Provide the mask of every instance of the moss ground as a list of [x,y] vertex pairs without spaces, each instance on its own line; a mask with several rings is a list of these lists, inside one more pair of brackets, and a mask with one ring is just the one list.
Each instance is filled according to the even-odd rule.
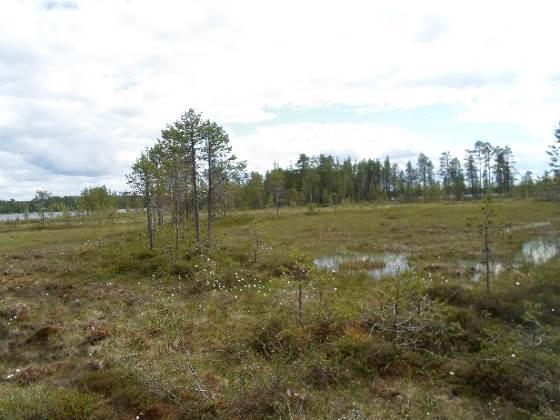
[[[281,210],[277,219],[273,210],[236,212],[216,221],[213,244],[203,252],[192,252],[192,234],[186,227],[181,233],[181,249],[174,254],[168,245],[173,236],[168,225],[159,228],[156,252],[146,251],[143,215],[94,216],[86,219],[0,224],[0,418],[354,418],[557,418],[560,414],[560,281],[560,260],[556,257],[540,267],[526,264],[493,277],[490,295],[456,264],[460,261],[477,261],[480,257],[481,242],[478,230],[467,223],[479,215],[480,203],[440,203]],[[493,241],[494,257],[510,267],[523,242],[536,238],[557,240],[560,230],[560,214],[557,204],[531,201],[497,201],[496,218],[508,225]],[[355,270],[332,273],[313,269],[314,257],[343,253],[374,254],[392,252],[405,253],[413,269],[409,274],[377,281]],[[299,310],[299,286],[302,306]]]

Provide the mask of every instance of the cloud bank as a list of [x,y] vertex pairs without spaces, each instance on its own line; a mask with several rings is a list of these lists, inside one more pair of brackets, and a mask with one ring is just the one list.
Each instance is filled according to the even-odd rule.
[[[78,193],[85,186],[103,183],[119,191],[125,188],[124,176],[135,156],[187,107],[193,107],[230,128],[235,153],[254,169],[268,169],[274,160],[287,165],[301,152],[314,154],[322,152],[357,158],[393,156],[404,160],[421,151],[435,157],[446,148],[461,156],[467,146],[459,127],[472,127],[472,136],[484,136],[483,126],[497,125],[511,129],[493,131],[492,143],[513,145],[521,169],[544,170],[546,166],[545,150],[560,119],[560,56],[557,52],[557,18],[560,8],[557,1],[525,2],[383,2],[354,1],[258,2],[106,0],[88,1],[51,0],[45,1],[6,0],[0,18],[0,198],[30,198],[36,189],[47,188],[58,194]],[[317,112],[307,121],[289,121],[280,111],[319,110],[334,106],[358,117],[334,122],[328,113]],[[432,118],[423,131],[405,122],[408,115],[431,106],[450,110],[444,118]],[[380,116],[392,113],[389,121]]]

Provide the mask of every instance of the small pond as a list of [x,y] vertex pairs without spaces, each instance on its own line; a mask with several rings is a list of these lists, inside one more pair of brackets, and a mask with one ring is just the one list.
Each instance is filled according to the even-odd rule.
[[[479,282],[482,277],[483,279],[486,272],[486,267],[484,263],[480,262],[464,261],[460,261],[458,265],[461,272],[464,272],[471,275],[471,279],[475,282]],[[500,262],[495,261],[489,263],[489,270],[492,275],[496,276],[505,270],[505,266]]]
[[[553,241],[540,238],[524,242],[521,247],[520,251],[516,255],[512,267],[519,268],[522,264],[527,263],[536,265],[540,265],[545,263],[558,254],[558,245]],[[472,280],[477,282],[484,277],[486,270],[485,264],[481,262],[464,261],[460,261],[458,266],[461,271],[472,274]],[[495,276],[505,271],[508,267],[501,262],[493,260],[490,264],[490,273]]]
[[558,251],[558,248],[556,243],[552,241],[543,239],[536,239],[534,240],[528,241],[523,244],[521,250],[516,257],[516,263],[531,263],[537,265],[544,264],[556,255]]
[[389,276],[394,276],[409,269],[406,255],[402,254],[387,253],[381,254],[370,254],[364,255],[340,254],[323,256],[316,258],[313,262],[317,268],[332,271],[359,272],[366,272],[371,277],[377,279]]
[[[313,260],[315,267],[325,270],[337,272],[365,272],[371,277],[377,279],[394,276],[411,269],[406,254],[396,253],[362,254],[341,253],[330,255],[321,256]],[[535,239],[523,243],[520,250],[514,258],[513,268],[519,268],[521,264],[528,263],[538,265],[545,263],[558,254],[558,244],[553,241],[544,239]],[[486,270],[485,263],[478,261],[467,261],[463,260],[456,263],[455,267],[457,267],[461,276],[470,276],[473,282],[478,282],[484,278]],[[493,261],[489,263],[490,273],[494,276],[498,276],[511,266],[499,261]]]

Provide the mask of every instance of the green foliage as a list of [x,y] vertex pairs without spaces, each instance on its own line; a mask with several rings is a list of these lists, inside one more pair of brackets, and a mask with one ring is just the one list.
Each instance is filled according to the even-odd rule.
[[78,203],[78,207],[80,210],[93,213],[93,212],[104,211],[115,208],[117,203],[117,196],[104,186],[100,186],[96,187],[92,187],[84,189],[81,194]]
[[389,372],[389,368],[394,361],[400,358],[400,354],[396,353],[393,346],[390,342],[367,335],[362,335],[350,336],[346,335],[336,342],[336,348],[337,354],[342,362],[346,363],[355,371],[362,375],[370,376],[371,375],[384,375]]
[[[281,371],[278,365],[270,369],[258,370],[249,368],[244,370],[237,370],[235,377],[235,382],[233,386],[234,399],[230,401],[225,411],[225,418],[263,419],[283,417],[291,412],[290,404],[292,395],[288,387],[290,379],[286,371]],[[296,413],[301,408],[303,401],[296,395],[295,401],[296,409]]]
[[259,326],[255,334],[250,340],[249,345],[257,352],[268,357],[272,357],[277,355],[281,357],[296,358],[303,352],[309,343],[309,339],[304,330],[291,328],[286,322],[285,318],[274,317],[262,323],[264,324]]
[[547,153],[550,158],[550,165],[554,172],[557,177],[559,175],[560,169],[560,126],[554,132],[557,144],[550,145]]

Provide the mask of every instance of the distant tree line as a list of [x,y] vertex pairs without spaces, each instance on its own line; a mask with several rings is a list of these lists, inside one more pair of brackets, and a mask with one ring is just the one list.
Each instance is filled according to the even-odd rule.
[[142,198],[129,192],[125,192],[119,193],[108,190],[106,186],[85,188],[79,196],[56,196],[48,191],[37,191],[33,199],[16,201],[15,199],[7,200],[0,200],[0,214],[15,213],[25,214],[25,213],[73,212],[82,211],[88,214],[104,209],[114,208],[125,209],[138,209],[142,208]]
[[540,178],[529,171],[519,176],[513,152],[509,146],[495,146],[488,142],[476,141],[472,149],[467,149],[462,160],[447,151],[441,153],[438,161],[434,162],[421,152],[415,161],[409,161],[402,167],[388,157],[384,159],[365,159],[353,162],[350,158],[342,161],[330,155],[309,156],[301,154],[294,165],[284,169],[275,164],[273,169],[263,175],[252,171],[239,189],[239,198],[233,201],[241,203],[243,207],[256,209],[268,206],[295,205],[335,205],[341,203],[389,200],[406,202],[421,201],[479,199],[486,195],[529,197],[544,199],[558,199],[560,195],[560,128],[555,131],[557,143],[549,148],[552,171],[545,171]]
[[0,200],[0,213],[16,213],[39,212],[44,208],[48,211],[58,212],[71,211],[77,209],[77,201],[78,197],[74,196],[54,196],[49,193],[48,196],[43,196],[37,193],[34,199],[25,201],[17,201],[13,199],[9,200]]
[[[346,202],[356,202],[385,200],[414,201],[427,201],[443,199],[461,200],[465,198],[480,198],[487,192],[504,195],[513,194],[516,177],[515,161],[510,147],[496,147],[487,142],[477,141],[472,149],[466,150],[463,162],[446,150],[440,156],[439,161],[435,163],[421,152],[415,162],[409,161],[402,167],[387,156],[384,160],[376,159],[365,159],[355,162],[349,158],[342,161],[330,155],[308,156],[301,153],[294,167],[282,168],[276,165],[263,175],[252,171],[240,189],[241,200],[248,208],[260,208],[269,205],[328,205]],[[530,172],[521,177],[528,196],[534,192],[540,180],[535,180]]]

